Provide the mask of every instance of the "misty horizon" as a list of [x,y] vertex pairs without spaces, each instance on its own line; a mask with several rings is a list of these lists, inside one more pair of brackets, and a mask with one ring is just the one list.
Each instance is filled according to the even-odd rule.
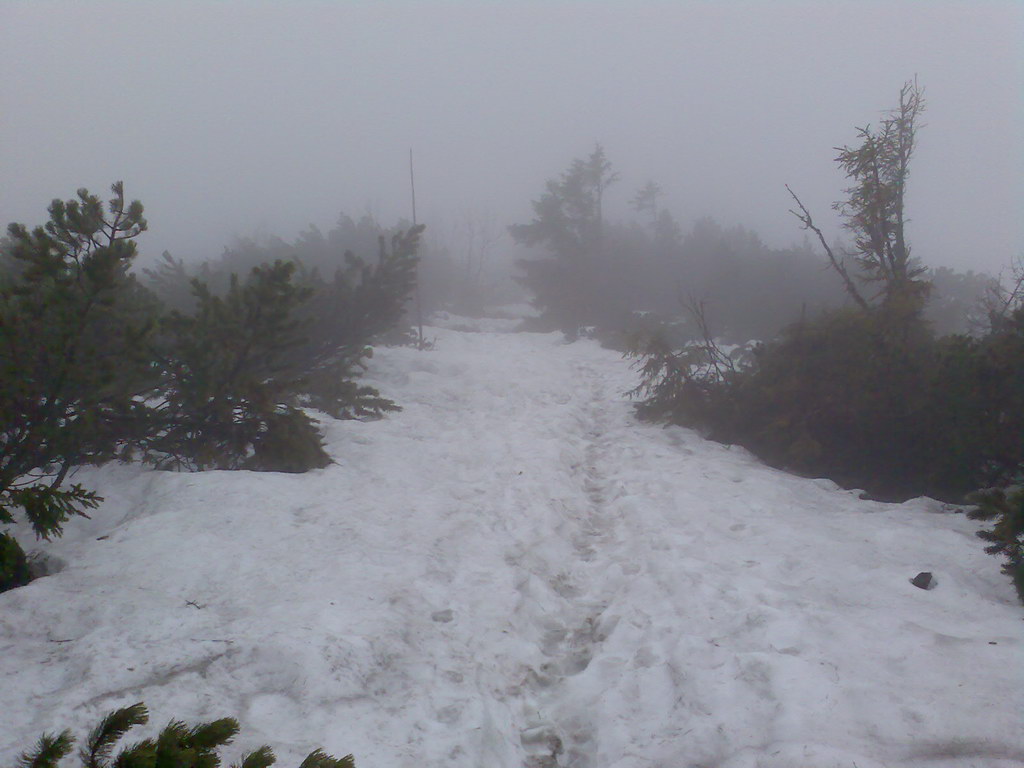
[[887,4],[733,3],[466,3],[392,4],[307,2],[280,6],[242,3],[214,4],[8,3],[0,11],[0,60],[7,75],[1,86],[0,169],[9,182],[0,192],[0,219],[36,225],[53,197],[67,199],[81,186],[105,197],[111,182],[124,179],[127,196],[143,201],[150,227],[139,243],[145,264],[165,250],[188,260],[215,257],[236,237],[275,236],[290,241],[311,224],[327,230],[342,212],[355,218],[370,212],[385,226],[410,217],[408,151],[415,153],[417,217],[433,236],[467,213],[492,215],[500,227],[528,221],[546,182],[600,143],[621,179],[607,193],[607,217],[616,222],[635,218],[627,203],[648,180],[664,189],[663,205],[686,229],[708,216],[724,227],[744,226],[776,249],[804,240],[784,185],[797,191],[833,240],[843,233],[830,207],[847,185],[834,161],[836,147],[857,142],[856,128],[874,122],[893,105],[902,82],[917,77],[929,102],[908,192],[910,242],[926,266],[998,272],[1022,251],[1022,108],[1024,8],[1015,3]]

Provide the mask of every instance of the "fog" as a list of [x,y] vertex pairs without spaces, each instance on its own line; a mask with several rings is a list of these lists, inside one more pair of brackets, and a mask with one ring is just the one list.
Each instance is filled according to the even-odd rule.
[[0,7],[0,220],[39,224],[52,197],[70,197],[81,185],[102,193],[118,178],[146,207],[151,230],[139,240],[145,259],[166,250],[187,259],[217,255],[234,236],[294,236],[311,222],[328,229],[342,211],[353,216],[372,211],[383,223],[410,217],[408,151],[414,150],[419,220],[438,232],[469,212],[488,212],[502,225],[526,221],[545,183],[600,142],[621,179],[608,193],[609,218],[631,217],[626,201],[650,179],[665,189],[664,204],[685,227],[707,215],[726,227],[741,223],[776,248],[802,239],[784,185],[789,183],[815,212],[830,238],[841,232],[829,208],[845,184],[833,161],[836,146],[857,143],[855,130],[894,106],[901,83],[917,76],[929,100],[908,196],[914,253],[928,265],[997,272],[1022,250],[1024,94],[1024,4],[975,2],[643,2],[197,3],[7,2]]

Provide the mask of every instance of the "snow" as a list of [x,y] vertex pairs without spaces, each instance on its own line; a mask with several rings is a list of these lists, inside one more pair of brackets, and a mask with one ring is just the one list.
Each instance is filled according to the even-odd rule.
[[[65,569],[0,596],[0,765],[8,765],[43,732],[70,727],[81,736],[109,709],[145,700],[155,729],[173,717],[193,721],[235,715],[243,729],[227,760],[261,743],[271,744],[288,767],[319,745],[335,755],[354,753],[358,766],[519,766],[765,768],[999,768],[1024,765],[1022,611],[999,564],[973,535],[980,525],[928,498],[895,505],[868,501],[825,480],[800,479],[766,467],[740,448],[710,443],[687,429],[638,423],[623,393],[636,383],[627,361],[588,340],[567,344],[559,334],[509,333],[515,323],[448,319],[466,330],[430,327],[433,350],[378,349],[369,379],[405,410],[378,422],[323,420],[332,466],[302,475],[238,472],[176,474],[117,465],[81,470],[75,479],[108,497],[90,520],[76,520],[46,550]],[[933,571],[937,584],[927,592],[909,584],[918,571]]]

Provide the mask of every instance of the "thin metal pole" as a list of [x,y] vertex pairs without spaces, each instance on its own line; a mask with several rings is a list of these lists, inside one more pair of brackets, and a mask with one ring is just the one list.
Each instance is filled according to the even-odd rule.
[[[419,275],[417,278],[415,293],[415,297],[418,335],[417,344],[418,349],[424,349],[425,343],[423,329],[423,318],[421,297],[420,282]],[[413,225],[417,226],[416,204],[415,185],[413,159],[413,151],[410,147],[409,154],[409,164],[412,210]]]
[[410,147],[409,154],[409,160],[410,180],[411,190],[412,212],[412,216],[414,227],[417,223],[415,186],[413,160],[413,151]]

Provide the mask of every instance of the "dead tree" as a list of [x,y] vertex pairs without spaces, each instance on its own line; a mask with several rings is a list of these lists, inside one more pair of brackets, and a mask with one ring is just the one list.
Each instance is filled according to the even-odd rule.
[[[786,187],[798,207],[792,211],[805,229],[813,232],[824,249],[832,267],[839,275],[849,296],[863,309],[880,306],[901,316],[914,316],[922,309],[928,293],[928,283],[920,278],[925,269],[913,258],[905,233],[905,194],[921,116],[925,108],[922,89],[914,79],[901,87],[898,106],[886,114],[876,129],[869,126],[857,129],[861,144],[855,147],[835,147],[839,153],[835,160],[853,185],[844,190],[847,197],[831,206],[843,219],[843,227],[853,234],[853,247],[837,255],[813,220],[809,211],[792,189]],[[870,285],[878,286],[874,294],[864,292],[863,288]],[[855,266],[852,270],[846,260],[853,257]]]

